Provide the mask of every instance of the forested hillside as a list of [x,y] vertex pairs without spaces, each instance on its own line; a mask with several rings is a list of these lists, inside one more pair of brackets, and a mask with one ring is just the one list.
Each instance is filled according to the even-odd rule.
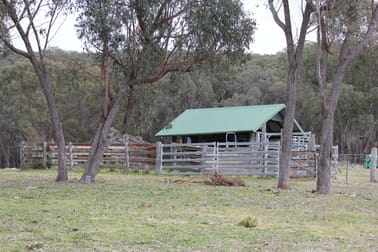
[[[135,86],[133,90],[133,101],[135,110],[128,134],[141,136],[150,141],[156,141],[154,134],[180,113],[189,108],[280,103],[285,103],[287,64],[286,54],[282,52],[275,55],[247,55],[243,66],[235,66],[226,62],[203,65],[197,71],[190,73],[177,73],[168,75],[157,84],[144,86]],[[6,51],[2,51],[0,61],[0,167],[18,167],[19,157],[19,142],[24,141],[52,141],[52,132],[46,103],[30,64],[27,60]],[[49,53],[49,74],[54,86],[54,94],[57,100],[67,142],[89,142],[100,116],[102,91],[100,79],[100,69],[95,55],[51,49]],[[340,145],[340,153],[367,153],[372,145],[378,141],[378,45],[368,47],[351,67],[346,77],[336,114],[335,123],[334,143]],[[299,87],[296,118],[306,131],[311,131],[318,135],[320,128],[320,106],[319,89],[315,73],[315,47],[309,43],[305,49],[302,72],[302,83]],[[117,92],[117,82],[121,81],[121,70],[113,65],[111,70],[114,92]],[[122,127],[124,118],[118,117],[115,122],[115,127]],[[332,66],[330,66],[328,77],[332,78]],[[123,106],[124,111],[128,101],[125,99]]]

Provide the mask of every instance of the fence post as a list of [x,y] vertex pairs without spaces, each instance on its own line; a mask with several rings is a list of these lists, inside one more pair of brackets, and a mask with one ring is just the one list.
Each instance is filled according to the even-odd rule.
[[349,168],[349,161],[348,159],[346,166],[346,184],[350,184],[348,182],[348,174],[349,170],[348,172]]
[[267,169],[268,163],[268,141],[265,141],[264,144],[264,164],[263,173],[263,177],[265,177],[268,171],[268,167]]
[[47,142],[43,142],[42,149],[43,149],[42,160],[42,166],[45,170],[47,167]]
[[310,132],[310,139],[311,137],[310,142],[310,150],[312,151],[316,151],[315,142],[316,142],[315,138],[315,134],[314,134]]
[[214,155],[215,167],[215,171],[218,172],[219,172],[219,149],[218,142],[214,142]]
[[130,164],[129,147],[129,136],[130,135],[126,134],[124,136],[124,142],[125,158],[125,168],[128,172],[130,168]]
[[376,174],[377,158],[377,149],[378,148],[374,147],[371,150],[371,154],[370,171],[370,182],[377,182],[376,178]]
[[20,148],[20,168],[24,168],[25,164],[25,141],[21,141]]
[[73,169],[74,165],[73,149],[73,145],[72,142],[69,142],[69,157],[70,169]]
[[155,170],[157,174],[162,174],[162,154],[163,150],[162,148],[162,144],[159,140],[157,143],[156,141],[156,155]]

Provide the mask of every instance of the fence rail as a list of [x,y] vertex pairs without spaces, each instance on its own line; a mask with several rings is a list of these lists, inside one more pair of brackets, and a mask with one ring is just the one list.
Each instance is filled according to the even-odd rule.
[[[113,144],[108,147],[104,154],[102,162],[102,167],[115,167],[127,169],[134,168],[150,169],[154,166],[157,173],[167,173],[174,174],[179,171],[182,174],[201,174],[216,171],[222,172],[226,175],[247,175],[278,176],[279,166],[280,142],[274,142],[218,143],[220,142],[204,143],[180,144],[163,144],[159,142],[155,144],[145,143],[131,143],[125,140],[125,143]],[[42,143],[36,144],[23,142],[21,146],[21,167],[29,166],[46,167],[57,164],[57,146],[54,144]],[[315,150],[303,150],[298,148],[298,150],[293,150],[290,165],[290,175],[292,178],[299,177],[314,177],[316,173],[317,157]],[[78,144],[70,143],[66,145],[66,162],[71,168],[85,165],[88,159],[90,150],[90,144]],[[331,176],[336,178],[338,174],[338,146],[334,146],[332,150],[332,161]]]
[[254,142],[242,143],[221,143],[215,142],[213,143],[177,144],[162,144],[158,155],[160,159],[157,169],[160,174],[166,171],[176,171],[185,172],[185,174],[200,174],[218,171],[226,175],[251,175],[274,176],[278,175],[279,157],[280,148],[279,143],[269,143],[263,144]]
[[[105,167],[115,167],[128,169],[133,168],[146,168],[155,166],[156,152],[156,144],[132,143],[127,143],[125,144],[113,144],[108,147],[104,153],[103,159],[101,165]],[[58,163],[57,144],[39,143],[29,143],[23,142],[21,145],[20,157],[21,163],[21,167],[31,166],[36,167],[49,167]],[[66,161],[70,168],[78,166],[84,166],[88,159],[91,145],[86,143],[70,143],[65,146],[66,154]]]

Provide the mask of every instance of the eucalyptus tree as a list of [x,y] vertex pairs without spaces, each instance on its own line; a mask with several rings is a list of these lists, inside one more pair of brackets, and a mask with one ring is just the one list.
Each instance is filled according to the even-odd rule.
[[[59,24],[59,18],[63,13],[66,7],[67,2],[64,0],[59,1],[49,0],[39,0],[35,1],[25,0],[21,1],[5,0],[1,0],[0,5],[0,38],[6,47],[18,54],[28,59],[32,65],[35,73],[39,80],[40,85],[46,98],[50,117],[54,133],[54,138],[58,147],[58,170],[57,181],[66,181],[68,178],[65,160],[65,141],[56,103],[52,90],[52,85],[50,80],[46,62],[46,53],[48,49],[48,44],[54,35]],[[22,46],[16,43],[21,40]]]
[[[302,20],[298,40],[295,42],[294,38],[290,6],[288,0],[276,1],[272,0],[268,0],[270,10],[277,25],[283,30],[286,39],[288,67],[287,86],[287,98],[285,114],[285,119],[281,138],[282,144],[282,148],[280,158],[278,188],[285,189],[289,189],[289,176],[292,140],[293,125],[297,99],[297,87],[300,80],[300,73],[303,50],[306,36],[310,21],[311,14],[313,11],[313,2],[310,0],[306,0],[304,10],[302,13]],[[284,19],[282,20],[279,16],[279,12],[282,6],[283,15]]]
[[[138,85],[146,85],[155,83],[166,75],[173,72],[193,72],[199,64],[219,55],[241,55],[251,42],[255,26],[254,22],[243,10],[241,0],[214,0],[204,1],[182,0],[129,0],[125,1],[111,0],[107,1],[96,1],[107,5],[103,8],[110,13],[110,19],[104,20],[101,13],[93,12],[87,8],[93,8],[87,4],[83,6],[79,5],[81,14],[79,21],[79,32],[92,45],[104,45],[102,31],[106,30],[110,59],[122,70],[123,76],[122,81],[114,87],[116,91],[110,103],[107,115],[100,120],[96,133],[92,140],[92,146],[89,159],[85,170],[82,176],[82,181],[89,177],[94,181],[99,170],[104,151],[112,139],[108,137],[108,132],[121,105],[122,101],[129,91]],[[104,49],[97,46],[97,52],[104,54]]]
[[[317,77],[319,82],[322,111],[322,121],[321,138],[319,160],[319,167],[317,171],[317,192],[321,194],[328,194],[330,191],[330,170],[331,148],[333,144],[333,136],[335,112],[343,84],[344,77],[346,73],[348,66],[361,54],[365,47],[369,46],[370,41],[376,42],[376,36],[378,17],[378,3],[375,1],[369,1],[365,0],[361,1],[343,1],[339,0],[333,1],[328,1],[316,0],[317,24],[318,24],[317,37],[317,43],[318,47],[317,56]],[[330,84],[328,83],[327,72],[328,58],[330,53],[338,55],[338,61]]]

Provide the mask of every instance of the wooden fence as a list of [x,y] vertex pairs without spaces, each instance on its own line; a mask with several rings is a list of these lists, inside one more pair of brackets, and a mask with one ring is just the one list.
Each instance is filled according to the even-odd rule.
[[178,171],[185,174],[200,174],[218,171],[226,175],[250,175],[275,176],[278,174],[280,146],[278,142],[272,142],[264,144],[255,142],[237,143],[215,143],[174,144],[160,144],[159,153],[157,153],[157,160],[159,161],[156,165],[158,173],[162,173],[177,174],[173,171]]
[[[147,143],[130,143],[124,144],[118,143],[120,144],[113,144],[108,147],[104,154],[102,164],[103,167],[113,167],[129,169],[132,168],[144,168],[154,167],[156,155],[156,145]],[[36,167],[42,167],[46,168],[57,164],[57,144],[41,143],[29,143],[23,142],[21,145],[20,155],[21,167],[25,167],[29,166]],[[91,144],[78,144],[70,143],[66,145],[66,161],[70,168],[77,166],[84,166],[88,160]]]

